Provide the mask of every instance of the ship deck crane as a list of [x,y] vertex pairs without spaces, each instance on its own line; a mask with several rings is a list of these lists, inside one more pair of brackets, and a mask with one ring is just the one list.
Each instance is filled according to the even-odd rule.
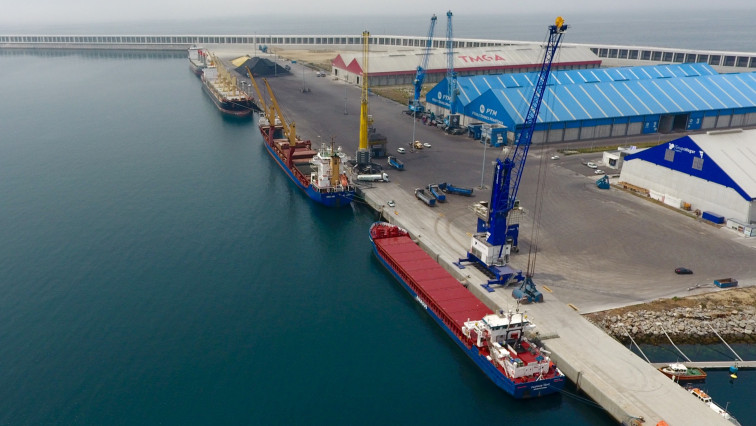
[[264,115],[257,120],[263,120],[267,121],[267,124],[263,122],[258,123],[261,128],[268,127],[268,132],[266,138],[268,143],[272,143],[273,138],[282,138],[282,128],[281,121],[277,118],[273,104],[267,104],[265,101],[261,91],[249,68],[246,68],[251,82],[256,92],[258,101]]
[[272,105],[267,105],[257,84],[252,74],[250,69],[246,66],[247,73],[254,88],[257,95],[257,99],[260,106],[262,110],[264,118],[268,120],[269,123],[274,122],[275,118],[275,114]]
[[549,26],[549,35],[539,74],[524,122],[512,148],[504,160],[497,159],[494,175],[491,199],[487,207],[477,207],[478,220],[477,233],[472,236],[470,251],[465,259],[460,259],[457,265],[462,268],[462,262],[470,262],[483,267],[493,278],[483,285],[491,292],[490,284],[507,284],[512,282],[523,283],[519,290],[531,301],[535,300],[539,301],[543,298],[535,289],[532,279],[534,262],[528,261],[528,269],[524,278],[521,271],[516,271],[507,264],[512,248],[517,246],[519,224],[509,223],[510,215],[516,205],[516,198],[543,97],[550,74],[553,59],[563,34],[568,27],[559,16],[553,25]]
[[420,96],[429,60],[430,52],[433,42],[434,29],[438,17],[434,14],[431,18],[424,53],[421,61],[421,65],[417,67],[416,77],[413,83],[414,87],[414,96],[408,106],[408,112],[410,115],[417,114],[421,114],[425,111],[425,107],[420,101]]
[[[277,116],[279,117],[280,123],[283,129],[283,133],[289,144],[289,154],[287,157],[288,167],[291,167],[293,162],[293,153],[296,148],[303,148],[310,149],[309,145],[309,141],[305,142],[298,142],[296,135],[296,127],[294,122],[287,123],[274,95],[273,91],[266,78],[262,78],[267,89],[272,104]],[[276,126],[278,123],[276,120]]]

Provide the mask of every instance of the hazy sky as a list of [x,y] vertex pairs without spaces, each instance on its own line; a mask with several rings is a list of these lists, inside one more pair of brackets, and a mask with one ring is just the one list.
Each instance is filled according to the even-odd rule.
[[314,16],[324,15],[407,14],[424,15],[451,10],[456,14],[552,13],[556,15],[574,12],[607,11],[621,9],[637,11],[648,10],[649,14],[658,13],[662,7],[667,10],[682,9],[745,9],[756,10],[753,0],[723,0],[716,2],[709,0],[636,0],[616,2],[609,0],[542,0],[538,1],[518,0],[477,0],[466,2],[443,0],[376,0],[372,1],[336,0],[222,0],[218,1],[204,0],[4,0],[0,20],[0,34],[3,24],[42,23],[68,24],[94,22],[117,22],[139,20],[178,20],[257,15],[274,13],[279,14],[310,14]]

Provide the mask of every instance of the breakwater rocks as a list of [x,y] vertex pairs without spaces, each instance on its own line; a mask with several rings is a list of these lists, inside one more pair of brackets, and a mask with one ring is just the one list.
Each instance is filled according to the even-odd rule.
[[756,343],[756,288],[723,291],[685,298],[664,299],[647,304],[639,305],[585,315],[588,319],[614,337],[623,342],[629,342],[628,333],[637,343],[668,343],[665,331],[675,343],[709,344],[721,342],[716,332],[729,343]]

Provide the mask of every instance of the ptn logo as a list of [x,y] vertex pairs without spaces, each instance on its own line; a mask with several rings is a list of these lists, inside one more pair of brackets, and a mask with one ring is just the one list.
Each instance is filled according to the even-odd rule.
[[483,114],[488,115],[493,117],[497,116],[498,112],[495,110],[491,108],[486,108],[482,103],[479,109],[481,114]]
[[441,100],[443,96],[442,92],[439,91],[438,94],[438,96],[437,96],[439,100]]

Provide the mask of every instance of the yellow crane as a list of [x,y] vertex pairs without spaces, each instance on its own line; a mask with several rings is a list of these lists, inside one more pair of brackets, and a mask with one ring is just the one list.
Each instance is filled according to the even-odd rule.
[[263,114],[268,121],[270,126],[274,126],[275,122],[275,116],[272,105],[268,106],[265,101],[259,88],[249,68],[246,67],[247,72],[251,82],[257,94],[258,102],[260,106],[263,111]]
[[369,39],[370,35],[368,31],[362,32],[363,44],[362,82],[361,104],[360,117],[359,150],[367,151],[368,145],[368,67],[369,45]]
[[[274,95],[272,89],[267,81],[264,77],[263,80],[268,92],[275,111],[282,125],[285,137],[288,139],[290,149],[297,147],[296,130],[295,123],[292,121],[289,125],[285,119]],[[292,160],[291,156],[290,155],[288,159],[290,163]]]

